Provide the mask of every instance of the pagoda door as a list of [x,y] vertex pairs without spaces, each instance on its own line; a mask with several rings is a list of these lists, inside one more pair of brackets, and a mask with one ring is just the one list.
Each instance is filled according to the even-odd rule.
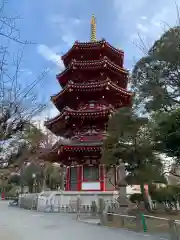
[[102,170],[100,165],[85,165],[83,166],[82,177],[82,181],[81,190],[86,191],[103,191],[101,182],[103,181],[102,176]]
[[66,190],[73,191],[77,191],[78,189],[78,183],[77,185],[78,181],[78,167],[69,167],[68,170],[67,175],[68,175],[66,187]]

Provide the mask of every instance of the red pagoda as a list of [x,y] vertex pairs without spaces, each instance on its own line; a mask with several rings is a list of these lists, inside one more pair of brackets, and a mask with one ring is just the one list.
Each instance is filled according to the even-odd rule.
[[[113,185],[108,183],[105,171],[105,166],[100,162],[101,156],[101,151],[103,140],[106,135],[107,124],[110,116],[118,109],[131,104],[132,94],[126,90],[128,82],[128,73],[123,67],[124,52],[111,46],[106,40],[96,41],[96,21],[93,15],[91,23],[91,42],[80,42],[76,41],[72,47],[62,58],[65,67],[64,71],[57,75],[57,79],[63,90],[50,98],[60,113],[58,116],[45,122],[45,126],[56,135],[63,137],[56,145],[51,153],[51,159],[64,165],[67,170],[65,191],[104,191],[113,190]],[[115,166],[112,170],[113,174],[113,181],[115,184],[116,178],[116,170]]]

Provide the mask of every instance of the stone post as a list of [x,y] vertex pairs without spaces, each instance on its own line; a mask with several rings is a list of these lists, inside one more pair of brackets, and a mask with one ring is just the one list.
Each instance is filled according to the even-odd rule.
[[99,198],[99,202],[98,206],[99,204],[98,208],[99,207],[98,211],[99,209],[98,213],[99,211],[100,225],[104,225],[104,217],[105,219],[104,213],[105,203],[103,198]]
[[81,201],[79,195],[77,198],[77,214],[76,219],[79,220],[80,219],[80,215]]
[[96,216],[97,214],[97,207],[95,199],[93,202],[92,200],[91,207],[91,212],[92,216]]
[[178,232],[177,227],[176,229],[176,224],[174,220],[169,219],[168,221],[169,229],[170,240],[178,240],[179,239]]
[[126,174],[125,168],[125,164],[122,162],[121,161],[118,167],[117,165],[117,183],[119,190],[119,195],[118,199],[119,207],[119,213],[124,213],[127,208],[128,210],[129,202],[129,201],[126,196],[126,188],[127,184],[125,180]]

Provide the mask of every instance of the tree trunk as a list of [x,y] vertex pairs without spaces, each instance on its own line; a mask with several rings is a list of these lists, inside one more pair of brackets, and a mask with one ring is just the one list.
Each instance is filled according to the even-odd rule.
[[20,187],[20,191],[22,195],[24,192],[24,186],[21,182]]
[[30,194],[31,193],[33,193],[33,190],[34,184],[29,184],[28,186]]
[[145,191],[144,187],[144,183],[142,182],[140,185],[141,193],[143,197],[145,208],[145,209],[149,211],[149,205],[147,197]]

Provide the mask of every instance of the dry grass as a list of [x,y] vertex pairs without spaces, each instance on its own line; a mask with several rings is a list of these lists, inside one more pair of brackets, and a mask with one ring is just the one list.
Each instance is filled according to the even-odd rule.
[[110,215],[107,217],[109,218],[105,225],[109,226],[110,227],[122,228],[132,230],[134,230],[135,232],[136,228],[136,224],[134,219],[130,219],[130,218],[122,220],[124,219],[118,216]]
[[[146,222],[148,230],[148,232],[169,232],[169,224],[167,220],[166,219],[176,220],[180,220],[180,212],[169,213],[169,214],[165,212],[161,212],[163,213],[154,213],[149,215],[152,216],[157,217],[157,219],[155,218],[150,218],[146,217]],[[177,227],[178,232],[180,232],[180,224],[176,224],[176,229]]]
[[[152,218],[146,217],[147,232],[156,233],[158,232],[165,233],[169,232],[169,225],[167,220],[166,219],[180,220],[180,213],[173,214],[161,213],[151,213],[150,216],[154,216],[156,218]],[[112,219],[108,219],[110,220],[106,222],[106,225],[110,227],[122,228],[130,230],[137,231],[136,224],[135,220],[134,220],[130,218],[125,218],[124,222],[121,216],[112,216]],[[180,224],[176,224],[177,229],[180,234]],[[141,231],[143,231],[143,227],[141,227]]]

